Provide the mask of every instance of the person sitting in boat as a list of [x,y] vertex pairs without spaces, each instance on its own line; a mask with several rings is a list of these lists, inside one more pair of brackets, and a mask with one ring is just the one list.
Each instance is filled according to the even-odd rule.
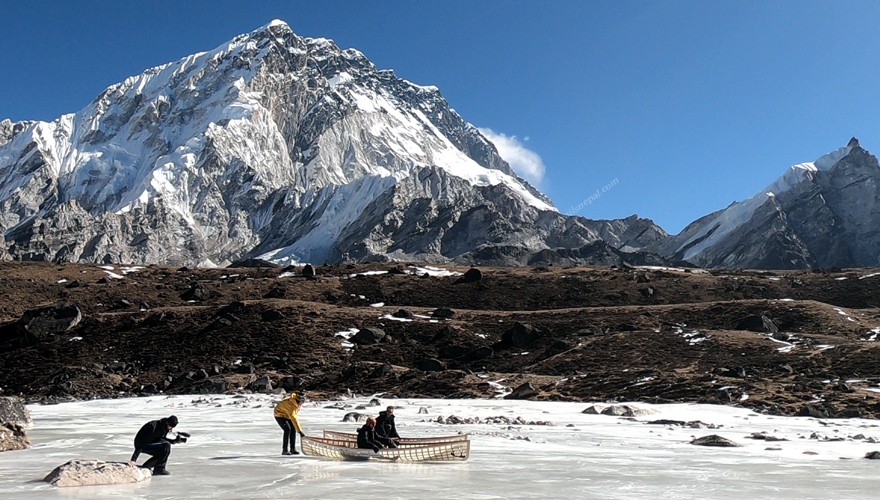
[[378,441],[387,447],[392,448],[397,448],[399,436],[397,432],[394,417],[394,406],[388,406],[386,410],[380,413],[376,421],[376,433]]
[[283,448],[282,455],[297,455],[300,453],[295,450],[297,432],[302,437],[306,437],[299,422],[297,416],[305,397],[294,392],[288,398],[284,399],[274,407],[274,416],[276,421],[283,431]]
[[375,430],[376,426],[376,419],[372,417],[369,417],[361,428],[358,429],[357,434],[357,442],[358,448],[373,449],[374,452],[378,453],[383,446],[377,439]]

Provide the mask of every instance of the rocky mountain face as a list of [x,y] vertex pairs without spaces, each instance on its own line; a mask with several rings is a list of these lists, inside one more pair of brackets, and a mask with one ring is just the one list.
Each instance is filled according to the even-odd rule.
[[257,257],[280,262],[334,262],[348,260],[490,261],[494,263],[524,264],[555,249],[579,249],[603,240],[635,252],[666,234],[646,219],[599,222],[561,215],[544,195],[515,174],[490,142],[453,110],[436,88],[416,85],[377,68],[359,51],[339,48],[330,40],[298,37],[284,22],[275,21],[215,49],[150,69],[106,89],[85,109],[50,122],[0,122],[0,225],[4,256],[28,260],[224,265],[234,260]]
[[788,269],[826,267],[880,267],[880,225],[880,165],[877,158],[861,147],[857,139],[853,138],[848,145],[813,162],[794,165],[779,179],[753,197],[706,216],[687,226],[680,234],[650,246],[651,250],[673,259],[685,260],[702,267]]

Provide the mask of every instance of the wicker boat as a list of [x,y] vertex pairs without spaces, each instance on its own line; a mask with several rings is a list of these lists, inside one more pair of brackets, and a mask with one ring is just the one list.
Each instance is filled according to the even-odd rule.
[[[468,434],[459,434],[461,435],[430,437],[403,437],[397,439],[399,446],[422,446],[426,445],[448,443],[468,440]],[[357,441],[357,434],[327,430],[323,430],[323,437],[325,438],[355,442]]]
[[375,452],[371,449],[357,448],[355,442],[349,440],[314,437],[302,437],[302,451],[306,455],[345,460],[366,460],[370,459],[409,462],[436,461],[463,461],[469,459],[470,441],[466,440],[430,444],[421,446],[411,445],[394,448],[385,448]]

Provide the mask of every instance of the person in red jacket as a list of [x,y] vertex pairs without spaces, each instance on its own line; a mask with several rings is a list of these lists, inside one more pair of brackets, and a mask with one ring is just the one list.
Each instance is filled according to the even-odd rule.
[[142,466],[146,468],[152,468],[152,475],[166,475],[170,474],[166,469],[166,464],[171,452],[171,445],[182,441],[179,436],[174,439],[168,439],[166,435],[178,425],[178,419],[175,415],[148,422],[141,427],[134,439],[134,452],[129,462],[130,466],[134,467],[141,452],[152,456]]
[[297,455],[300,453],[295,450],[297,432],[301,437],[305,436],[297,417],[300,408],[304,400],[304,395],[299,395],[296,393],[292,393],[289,397],[283,400],[275,406],[274,415],[276,421],[283,431],[283,448],[282,455]]
[[358,448],[373,449],[374,453],[379,453],[380,449],[385,447],[377,440],[375,429],[376,425],[376,421],[373,417],[369,417],[363,426],[357,430],[357,442]]

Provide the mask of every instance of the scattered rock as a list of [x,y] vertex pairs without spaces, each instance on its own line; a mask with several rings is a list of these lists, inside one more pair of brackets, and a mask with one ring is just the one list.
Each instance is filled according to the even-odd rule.
[[0,452],[7,451],[21,450],[28,448],[30,444],[25,427],[21,424],[10,422],[2,422],[0,425]]
[[413,313],[407,310],[403,309],[400,309],[391,315],[394,317],[404,319],[409,319],[413,318]]
[[284,287],[279,286],[275,286],[264,295],[264,298],[271,298],[280,299],[285,297],[288,290]]
[[770,442],[779,441],[788,441],[788,439],[776,437],[776,436],[769,435],[765,432],[755,432],[750,435],[746,437],[757,440],[762,440]]
[[253,258],[248,259],[233,261],[227,268],[275,268],[280,267],[279,265],[266,260]]
[[439,307],[432,312],[432,316],[436,318],[445,319],[449,319],[454,317],[455,313],[452,309],[444,307]]
[[180,295],[180,299],[188,301],[203,301],[205,298],[205,291],[202,283],[194,282],[187,291]]
[[356,412],[348,412],[343,417],[342,422],[361,422],[365,421],[369,415]]
[[540,338],[540,334],[535,330],[518,322],[502,334],[501,340],[493,346],[500,349],[517,348],[528,348]]
[[808,416],[816,418],[829,418],[829,415],[827,411],[821,408],[811,405],[803,406],[797,415],[804,416]]
[[270,379],[267,375],[265,375],[258,378],[250,384],[250,389],[255,392],[259,392],[266,393],[271,392],[273,388],[272,383]]
[[732,441],[718,435],[709,435],[702,437],[693,439],[690,444],[703,446],[724,447],[737,447],[742,446]]
[[306,277],[315,277],[316,273],[314,268],[311,264],[307,264],[303,267],[302,271],[302,275]]
[[419,370],[429,372],[437,372],[441,371],[446,370],[446,364],[439,360],[434,358],[424,358],[415,360],[414,367]]
[[483,274],[479,269],[475,268],[471,268],[465,272],[463,276],[455,281],[454,284],[463,283],[473,283],[479,281],[483,278]]
[[367,345],[379,343],[386,337],[386,333],[382,329],[373,327],[368,327],[366,328],[361,328],[351,339],[355,344],[362,345]]
[[273,309],[271,310],[266,310],[261,313],[261,319],[264,321],[278,321],[284,319],[286,316],[281,312]]
[[[597,415],[599,414],[612,416],[633,417],[649,415],[657,412],[647,408],[642,408],[629,405],[612,405],[605,407],[595,405],[591,405],[580,413]],[[686,425],[684,421],[666,420],[659,420],[648,423],[659,424]]]
[[512,391],[509,395],[505,396],[505,399],[518,400],[525,399],[529,399],[535,397],[541,392],[530,383],[524,383]]

